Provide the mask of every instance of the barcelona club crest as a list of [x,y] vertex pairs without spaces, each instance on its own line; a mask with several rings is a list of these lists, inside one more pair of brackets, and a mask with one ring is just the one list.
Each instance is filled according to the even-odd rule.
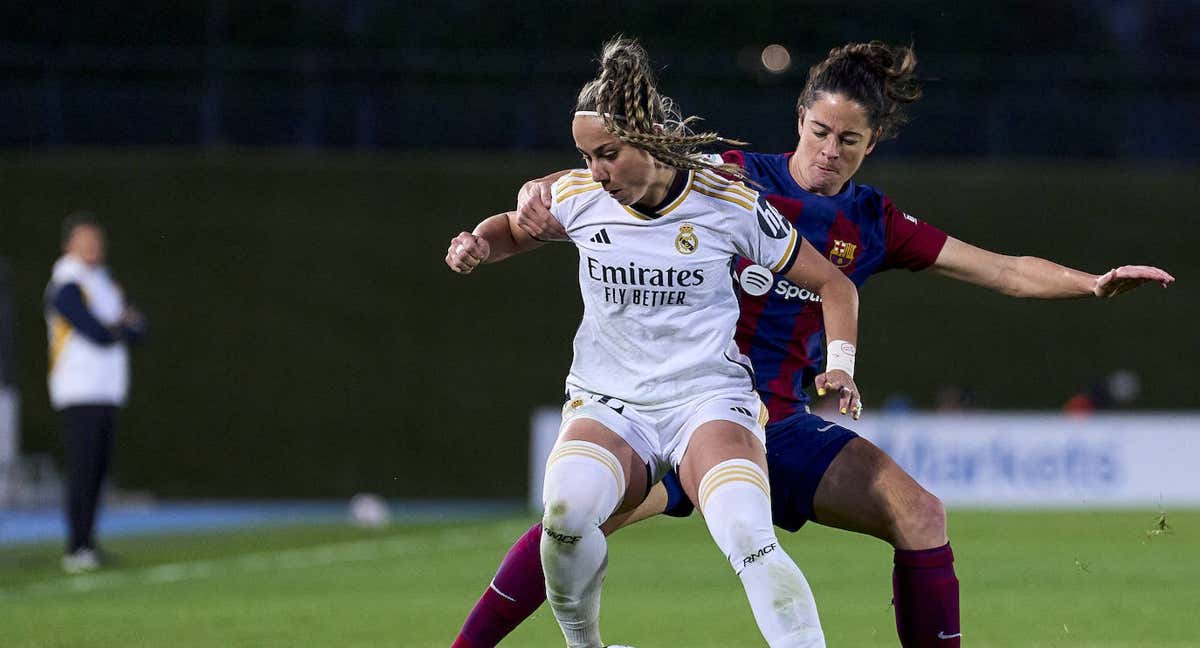
[[833,245],[829,253],[829,258],[832,263],[839,268],[848,266],[853,262],[857,244],[847,242],[840,240],[835,240]]
[[698,239],[693,226],[689,224],[680,225],[679,233],[675,240],[675,248],[680,254],[689,255],[695,252],[698,247]]

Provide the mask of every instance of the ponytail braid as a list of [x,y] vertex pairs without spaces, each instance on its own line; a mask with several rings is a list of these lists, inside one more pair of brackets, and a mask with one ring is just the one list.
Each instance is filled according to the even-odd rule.
[[658,93],[654,76],[645,51],[637,41],[617,36],[604,45],[598,77],[584,86],[576,102],[576,111],[594,111],[599,114],[607,131],[624,142],[646,151],[662,163],[683,170],[709,169],[744,180],[745,172],[738,165],[713,163],[705,159],[698,151],[702,147],[718,143],[730,146],[744,146],[745,142],[722,137],[716,132],[694,133],[689,126],[701,118],[693,116],[682,118],[672,100]]

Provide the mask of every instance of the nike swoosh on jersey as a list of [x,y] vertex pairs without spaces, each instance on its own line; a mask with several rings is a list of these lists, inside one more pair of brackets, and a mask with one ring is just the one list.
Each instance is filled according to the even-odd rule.
[[832,423],[829,424],[823,427],[816,430],[818,432],[823,432],[827,431],[833,427],[834,427],[838,424]]
[[945,634],[944,631],[939,631],[937,637],[940,639],[944,639],[959,638],[963,635],[961,632],[952,634]]

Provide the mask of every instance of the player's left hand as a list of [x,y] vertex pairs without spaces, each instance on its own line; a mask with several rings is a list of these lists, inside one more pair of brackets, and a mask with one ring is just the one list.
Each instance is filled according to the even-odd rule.
[[1165,288],[1175,280],[1173,276],[1159,268],[1148,266],[1135,266],[1131,265],[1118,267],[1099,277],[1096,282],[1093,292],[1097,297],[1106,298],[1114,297],[1149,282],[1158,282]]
[[851,376],[844,371],[839,369],[817,375],[814,382],[818,396],[831,395],[835,393],[839,395],[838,410],[844,415],[850,413],[855,421],[862,416],[863,406],[861,396],[858,389]]
[[480,264],[487,260],[490,255],[490,245],[487,240],[477,235],[463,231],[450,241],[445,260],[446,264],[455,272],[461,274],[469,274]]

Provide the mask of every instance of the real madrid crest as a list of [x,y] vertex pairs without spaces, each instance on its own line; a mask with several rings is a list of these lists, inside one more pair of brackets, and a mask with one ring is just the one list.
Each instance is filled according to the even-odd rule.
[[678,235],[675,240],[675,248],[680,254],[689,255],[695,252],[698,247],[698,238],[694,231],[694,227],[689,224],[681,224]]
[[569,417],[575,414],[575,410],[582,406],[584,403],[583,399],[576,398],[565,403],[562,409],[562,416],[565,418]]
[[829,258],[832,263],[839,268],[849,266],[854,260],[857,246],[856,244],[836,239],[829,253]]

